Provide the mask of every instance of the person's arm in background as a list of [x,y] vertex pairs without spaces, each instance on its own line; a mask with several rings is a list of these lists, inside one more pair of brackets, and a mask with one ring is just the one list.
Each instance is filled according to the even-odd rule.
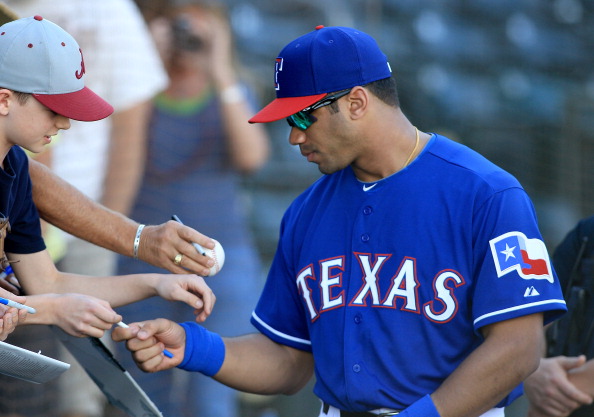
[[[134,243],[139,224],[122,214],[107,208],[95,202],[40,163],[30,159],[29,168],[33,186],[33,198],[42,218],[57,227],[73,235],[97,245],[129,257],[133,256]],[[175,273],[183,273],[188,272],[172,262],[178,252],[184,255],[184,267],[195,274],[207,276],[213,261],[208,257],[198,254],[190,242],[195,242],[206,248],[214,249],[214,241],[191,228],[172,221],[157,225],[148,225],[141,231],[138,258],[148,263],[168,270]]]
[[583,405],[590,404],[594,397],[594,361],[589,361],[585,364],[585,356],[575,357],[557,356],[550,358],[542,358],[537,370],[527,378],[524,384],[524,391],[529,403],[528,417],[563,417],[568,415],[573,411]]
[[590,398],[588,404],[591,404],[594,399],[594,359],[590,359],[581,366],[572,369],[568,372],[569,376],[569,381],[583,392],[588,394]]
[[[594,398],[594,364],[583,356],[572,357],[562,356],[556,356],[547,358],[541,358],[538,369],[524,381],[524,391],[529,403],[528,416],[533,417],[561,417],[566,416],[583,405],[590,404]],[[552,259],[563,290],[565,290],[581,256],[585,254],[592,254],[594,241],[588,237],[594,236],[594,216],[582,220],[569,232],[555,250]]]
[[250,106],[248,96],[239,82],[236,71],[233,65],[232,38],[231,32],[228,22],[224,17],[213,14],[207,14],[209,20],[205,22],[208,26],[210,53],[210,75],[218,94],[221,105],[221,112],[228,139],[228,147],[233,165],[240,171],[246,173],[251,173],[262,167],[269,157],[269,139],[263,125],[247,123],[254,111]]
[[146,158],[146,138],[148,122],[151,106],[151,101],[145,101],[125,110],[115,112],[111,117],[111,135],[103,193],[101,201],[104,206],[123,214],[129,214],[139,187],[143,172]]

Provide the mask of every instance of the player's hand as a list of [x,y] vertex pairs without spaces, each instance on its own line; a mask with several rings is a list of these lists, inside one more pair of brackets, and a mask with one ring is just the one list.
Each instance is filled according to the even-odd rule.
[[[117,342],[126,341],[126,348],[131,351],[134,360],[139,368],[145,372],[155,372],[170,369],[179,365],[182,361],[184,356],[186,337],[185,330],[178,324],[169,320],[163,319],[157,319],[148,321],[133,323],[129,324],[129,328],[115,328],[112,333],[112,339]],[[165,348],[173,354],[173,358],[168,358],[162,353]]]
[[[167,270],[174,273],[186,273],[191,272],[203,276],[208,276],[210,269],[215,263],[210,257],[199,254],[191,242],[197,243],[206,249],[213,249],[215,245],[211,239],[191,228],[174,221],[169,221],[159,225],[146,225],[141,234],[138,253],[140,259],[150,264]],[[177,254],[183,254],[180,266],[174,264],[174,260]]]
[[[8,336],[9,334],[13,332],[17,325],[25,321],[28,314],[26,310],[22,309],[20,310],[12,307],[0,306],[0,341],[4,341]],[[25,297],[14,297],[17,298],[22,299]]]
[[70,335],[81,337],[90,336],[98,338],[102,337],[106,330],[110,329],[114,324],[122,320],[122,317],[113,310],[108,302],[95,297],[79,294],[49,294],[30,297],[48,297],[51,306],[51,311],[44,311],[45,309],[37,308],[37,314],[51,314],[50,323],[57,325]]
[[160,275],[156,288],[157,294],[162,298],[173,301],[182,301],[194,308],[197,322],[204,322],[211,313],[216,300],[214,293],[206,283],[203,278],[196,275]]
[[546,416],[563,417],[569,415],[572,411],[581,406],[592,402],[593,398],[589,395],[580,390],[568,380],[568,371],[581,366],[586,362],[585,356],[573,357],[557,356],[559,357],[547,358],[541,359],[539,367],[533,374],[528,377],[524,383],[524,388],[526,395],[530,402],[529,417],[542,417]]

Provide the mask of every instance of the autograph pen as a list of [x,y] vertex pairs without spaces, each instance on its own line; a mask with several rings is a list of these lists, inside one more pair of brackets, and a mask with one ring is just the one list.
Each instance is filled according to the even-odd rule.
[[32,314],[36,313],[36,310],[33,308],[17,302],[12,300],[1,297],[0,298],[0,304],[2,304],[6,305],[10,307],[14,307],[18,309],[24,309],[28,311],[28,312]]
[[18,283],[18,282],[14,276],[14,272],[11,266],[9,264],[5,269],[4,271],[0,272],[0,280],[5,280],[15,287],[22,293],[22,289]]
[[[173,358],[174,355],[166,349],[165,348],[163,352],[165,356],[169,358]],[[123,328],[129,328],[129,326],[123,322],[121,321],[116,324],[116,325]]]
[[[192,242],[192,244],[197,251],[201,254],[205,256],[206,256],[206,250],[200,245],[198,243]],[[174,214],[173,216],[172,214],[172,220],[173,220],[183,225],[183,223],[178,216]]]

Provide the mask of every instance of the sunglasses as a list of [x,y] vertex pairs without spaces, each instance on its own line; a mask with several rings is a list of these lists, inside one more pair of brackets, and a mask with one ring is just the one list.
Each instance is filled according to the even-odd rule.
[[318,119],[310,113],[315,110],[331,104],[346,95],[350,93],[351,89],[346,90],[343,90],[331,95],[328,95],[316,103],[286,118],[287,122],[291,127],[295,127],[303,131],[310,127]]

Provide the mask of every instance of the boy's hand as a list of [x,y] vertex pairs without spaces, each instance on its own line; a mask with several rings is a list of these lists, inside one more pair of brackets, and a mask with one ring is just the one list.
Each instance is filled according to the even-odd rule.
[[80,294],[55,294],[47,296],[54,298],[53,303],[54,307],[52,312],[53,316],[51,323],[57,325],[70,335],[81,337],[90,336],[98,338],[102,337],[106,330],[110,329],[114,324],[122,320],[122,317],[113,310],[108,302],[94,297]]
[[[172,321],[164,319],[157,319],[129,324],[129,328],[115,328],[112,333],[112,339],[117,342],[126,341],[126,348],[132,352],[132,356],[138,367],[145,372],[155,372],[174,368],[182,362],[184,356],[186,337],[184,329],[179,325]],[[163,353],[165,348],[173,354],[173,358],[167,358]]]
[[2,306],[0,309],[0,341],[4,341],[10,333],[12,333],[18,324],[24,322],[28,314],[26,310],[20,310],[13,307],[8,307]]
[[211,313],[216,300],[215,296],[202,277],[194,275],[161,275],[155,289],[160,297],[173,301],[180,301],[184,302],[195,309],[196,322],[204,322]]
[[2,295],[2,291],[7,291],[14,295],[18,295],[22,293],[21,289],[15,277],[11,274],[0,279],[0,295],[6,298],[10,298]]

